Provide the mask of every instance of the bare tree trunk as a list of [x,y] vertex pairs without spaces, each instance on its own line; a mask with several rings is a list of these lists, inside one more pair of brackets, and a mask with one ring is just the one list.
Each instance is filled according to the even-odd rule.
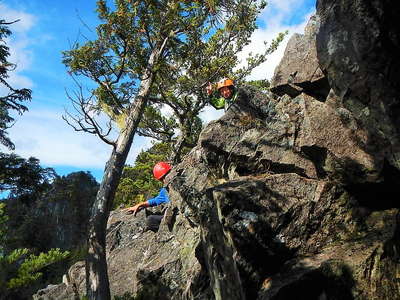
[[174,148],[170,159],[174,165],[178,164],[181,160],[181,153],[184,145],[185,137],[182,133],[178,138],[173,148]]
[[176,165],[181,162],[182,156],[183,147],[188,146],[186,142],[190,135],[190,131],[188,129],[189,125],[187,123],[189,122],[188,119],[183,120],[181,119],[179,120],[180,126],[179,125],[181,133],[176,142],[173,146],[173,152],[171,153],[170,160],[174,165]]
[[93,300],[109,300],[111,299],[107,269],[105,236],[107,222],[121,174],[137,128],[147,102],[147,97],[150,91],[154,76],[153,66],[158,60],[164,49],[168,38],[166,38],[163,43],[153,50],[149,59],[149,62],[141,83],[140,89],[133,106],[130,108],[125,127],[121,132],[119,136],[110,158],[106,165],[105,172],[101,184],[91,211],[91,216],[89,224],[88,249],[88,254],[86,260],[86,278],[87,298]]

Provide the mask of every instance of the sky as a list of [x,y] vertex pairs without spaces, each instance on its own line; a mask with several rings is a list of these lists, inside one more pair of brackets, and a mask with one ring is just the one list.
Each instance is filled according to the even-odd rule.
[[[80,34],[90,37],[94,36],[93,30],[99,22],[95,12],[96,0],[77,0],[73,1],[59,0],[0,0],[0,18],[8,21],[21,20],[9,27],[13,33],[7,41],[11,54],[9,61],[17,65],[17,69],[10,74],[9,83],[16,88],[30,88],[33,92],[31,102],[27,104],[29,111],[20,116],[16,116],[16,123],[8,130],[10,138],[16,146],[15,153],[24,158],[35,157],[39,159],[42,166],[54,168],[59,175],[65,175],[75,171],[89,171],[100,183],[105,164],[108,159],[112,149],[93,135],[75,131],[61,118],[66,109],[72,109],[65,91],[73,91],[75,87],[62,62],[62,51],[69,50]],[[309,18],[315,11],[316,0],[270,0],[267,7],[261,13],[258,19],[259,28],[253,34],[251,44],[243,50],[242,57],[245,58],[249,52],[258,53],[265,47],[263,41],[271,41],[280,32],[288,30],[289,34],[274,53],[270,55],[267,61],[255,69],[248,79],[270,79],[282,56],[288,40],[295,33],[302,33]],[[137,154],[151,146],[151,140],[136,135],[126,163],[133,164]],[[205,123],[218,118],[223,114],[208,106],[200,115]],[[0,145],[0,152],[9,152],[4,146]],[[4,94],[0,85],[0,95]]]

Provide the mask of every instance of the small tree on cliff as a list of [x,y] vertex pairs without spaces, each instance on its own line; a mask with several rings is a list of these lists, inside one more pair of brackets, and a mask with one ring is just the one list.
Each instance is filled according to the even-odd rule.
[[[252,26],[253,18],[247,18],[246,14],[258,11],[264,4],[258,5],[259,1],[241,0],[208,1],[146,0],[141,1],[127,0],[116,0],[112,9],[107,6],[106,0],[98,0],[97,11],[102,24],[97,27],[97,40],[88,41],[82,45],[76,45],[72,50],[64,52],[64,62],[72,74],[85,76],[97,83],[97,88],[92,90],[89,97],[85,98],[82,93],[78,93],[76,98],[71,97],[79,113],[65,118],[76,130],[89,132],[97,135],[105,142],[113,146],[112,155],[106,165],[105,172],[92,211],[90,222],[88,245],[88,254],[86,262],[87,282],[87,296],[91,299],[110,299],[109,282],[107,272],[105,245],[105,232],[107,221],[121,173],[135,133],[148,100],[152,96],[157,96],[154,82],[162,80],[168,84],[174,80],[156,76],[157,73],[168,76],[168,71],[164,69],[172,63],[171,58],[181,56],[183,63],[190,53],[193,39],[200,41],[209,37],[212,29],[225,20],[233,20],[243,27]],[[100,110],[106,113],[118,124],[120,129],[117,139],[113,140],[108,137],[112,127],[101,128],[95,117]],[[179,68],[185,69],[187,65],[181,64]],[[227,62],[221,61],[220,68]],[[204,85],[212,78],[207,78]]]

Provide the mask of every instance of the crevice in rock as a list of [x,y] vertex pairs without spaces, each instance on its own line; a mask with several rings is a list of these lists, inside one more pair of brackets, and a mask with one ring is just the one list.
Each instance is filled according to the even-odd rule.
[[160,268],[160,269],[152,271],[144,270],[138,270],[137,277],[138,280],[142,286],[139,293],[137,294],[135,299],[155,299],[166,300],[170,299],[170,293],[171,291],[169,287],[162,278],[162,275],[164,271],[164,268]]
[[[296,85],[295,84],[287,83],[288,84],[281,85],[274,87],[271,88],[271,92],[279,96],[287,95],[291,97],[292,98],[294,98],[301,94],[303,91],[303,89]],[[278,76],[277,77],[280,81],[280,79]]]
[[301,87],[302,88],[304,93],[312,97],[321,102],[325,102],[330,90],[330,86],[327,78],[325,77],[324,77],[320,79],[312,82],[308,81],[300,82],[302,83],[297,83],[296,85]]
[[388,258],[392,261],[398,264],[400,264],[400,214],[396,214],[396,227],[394,231],[393,237],[387,242],[385,243],[384,247],[384,251],[382,254],[381,259],[383,260],[387,258]]
[[[293,281],[283,285],[280,287],[275,287],[274,280],[269,290],[276,290],[275,294],[265,299],[282,300],[290,299],[309,300],[319,300],[323,299],[340,300],[353,300],[352,289],[354,285],[353,277],[350,269],[344,264],[334,260],[323,263],[319,269],[315,270],[308,270],[305,266],[303,271],[297,270],[292,274],[287,274],[287,278],[294,277]],[[300,273],[296,277],[294,273]],[[281,284],[284,282],[279,282],[276,284]]]
[[398,200],[398,188],[400,185],[400,171],[396,168],[392,166],[385,160],[381,175],[382,181],[378,182],[373,182],[353,184],[348,185],[345,187],[349,194],[353,196],[361,206],[365,207],[372,210],[384,210],[394,208],[400,208],[400,204]]
[[238,176],[256,176],[268,173],[275,174],[295,173],[303,177],[309,178],[308,177],[305,172],[305,170],[293,164],[288,164],[276,162],[266,159],[260,159],[262,152],[256,152],[256,155],[251,157],[244,155],[237,155],[223,151],[219,148],[208,145],[210,151],[207,157],[207,163],[214,171],[214,175],[220,178],[229,178],[229,172],[232,167]]
[[321,102],[325,102],[330,90],[329,80],[325,77],[320,79],[312,82],[310,81],[305,81],[294,83],[288,83],[277,86],[271,88],[271,91],[275,94],[279,96],[288,95],[292,98],[296,97],[303,93],[304,93],[312,97]]
[[276,238],[276,231],[271,228],[268,221],[265,217],[269,212],[273,211],[278,212],[280,208],[274,206],[274,202],[270,200],[268,208],[260,204],[260,199],[277,198],[282,197],[269,189],[263,181],[234,181],[219,186],[215,188],[225,195],[217,201],[221,217],[220,221],[224,231],[232,240],[235,251],[234,258],[238,269],[246,299],[256,299],[259,288],[265,278],[277,273],[288,259],[293,259],[295,251],[288,249],[286,245],[283,241]]
[[[229,167],[233,165],[235,166],[235,171],[238,176],[256,176],[268,173],[272,174],[276,174],[295,173],[303,177],[308,177],[303,169],[293,164],[287,164],[276,162],[266,159],[258,159],[253,157],[251,158],[247,156],[231,156],[229,160],[225,165]],[[227,177],[228,171],[226,168],[224,171],[224,177]]]
[[168,226],[169,231],[172,232],[173,229],[176,222],[177,214],[178,216],[178,211],[179,211],[177,207],[174,207],[172,210],[172,214],[167,216],[167,222],[166,222]]
[[325,161],[327,157],[327,149],[314,145],[310,146],[303,146],[301,147],[301,151],[314,165],[317,172],[318,177],[321,178],[325,178],[327,175],[323,167],[324,167]]
[[122,221],[118,221],[114,223],[113,223],[108,227],[110,228],[107,228],[106,234],[108,234],[117,229],[117,228],[121,226]]
[[282,243],[276,240],[272,231],[264,222],[259,222],[252,224],[252,228],[256,228],[254,233],[248,233],[246,238],[246,232],[242,232],[242,235],[238,236],[237,233],[234,239],[235,247],[241,255],[236,258],[239,272],[243,283],[244,291],[246,295],[246,299],[256,299],[260,287],[264,279],[278,273],[286,261],[291,260],[294,256],[294,252],[287,248],[284,243]]
[[295,173],[303,177],[308,177],[303,169],[294,165],[295,164],[286,164],[274,162],[271,162],[270,169],[271,172],[275,174],[294,173]]
[[107,235],[109,236],[113,236],[112,241],[109,247],[109,251],[112,251],[119,247],[121,243],[122,238],[121,234],[120,229],[123,224],[123,222],[121,221],[119,221],[112,224],[111,225],[107,230]]

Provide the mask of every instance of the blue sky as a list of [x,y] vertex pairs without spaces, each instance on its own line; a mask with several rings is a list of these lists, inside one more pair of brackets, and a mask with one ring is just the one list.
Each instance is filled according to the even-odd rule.
[[[78,170],[90,171],[100,182],[105,164],[112,149],[92,135],[76,132],[61,119],[64,109],[70,107],[65,91],[74,89],[73,81],[67,74],[62,61],[62,51],[69,49],[80,33],[90,38],[93,34],[88,28],[94,29],[98,22],[95,11],[95,0],[56,1],[44,0],[0,0],[0,18],[9,21],[22,19],[10,27],[14,34],[7,42],[11,50],[10,61],[17,64],[17,68],[9,78],[13,86],[30,88],[33,92],[32,100],[28,105],[29,111],[17,119],[16,124],[8,131],[12,140],[16,146],[15,153],[25,158],[32,156],[38,158],[43,166],[54,168],[60,176]],[[243,50],[243,58],[250,51],[254,53],[263,48],[263,40],[269,41],[282,31],[289,30],[289,38],[294,32],[302,33],[309,17],[315,10],[315,0],[270,0],[265,10],[260,14],[259,21],[260,27],[252,36],[252,44]],[[271,78],[274,70],[281,58],[288,39],[287,37],[277,51],[271,55],[266,63],[254,70],[249,79],[258,79]],[[133,163],[136,156],[141,150],[151,146],[151,140],[136,136],[127,161],[128,165]],[[221,113],[207,107],[201,116],[206,122],[218,118]],[[0,145],[0,151],[7,152],[5,148]],[[2,90],[0,85],[0,95]]]

